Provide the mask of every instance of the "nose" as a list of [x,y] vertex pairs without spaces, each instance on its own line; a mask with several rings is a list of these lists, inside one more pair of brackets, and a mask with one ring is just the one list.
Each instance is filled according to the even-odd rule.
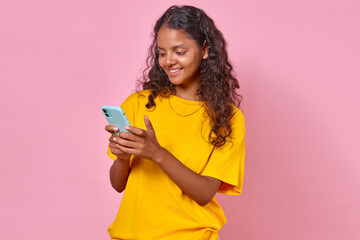
[[169,53],[171,54],[167,54],[166,61],[166,65],[169,66],[176,64],[176,61],[173,54]]

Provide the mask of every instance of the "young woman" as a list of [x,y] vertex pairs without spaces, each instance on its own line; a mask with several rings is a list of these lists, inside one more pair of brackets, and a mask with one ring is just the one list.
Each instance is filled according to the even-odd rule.
[[176,239],[187,240],[204,239],[215,240],[219,238],[218,232],[226,222],[224,214],[214,196],[216,192],[235,195],[240,194],[242,189],[245,149],[245,127],[243,114],[236,106],[240,96],[235,92],[239,87],[237,80],[232,73],[232,67],[228,60],[225,41],[221,33],[203,10],[189,6],[171,6],[156,23],[153,34],[154,38],[149,52],[148,66],[140,83],[143,90],[137,92],[128,97],[121,106],[125,112],[131,124],[126,129],[132,133],[121,133],[115,137],[116,126],[107,125],[106,130],[111,133],[108,155],[115,160],[110,170],[110,178],[113,188],[119,192],[125,190],[117,217],[108,229],[112,239]]

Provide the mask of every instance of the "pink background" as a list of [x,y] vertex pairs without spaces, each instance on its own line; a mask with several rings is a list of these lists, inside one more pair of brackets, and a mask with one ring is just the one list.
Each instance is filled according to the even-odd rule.
[[360,27],[360,4],[356,1],[296,1],[290,0],[254,1],[114,1],[74,0],[52,1],[14,1],[0,2],[0,104],[1,110],[0,141],[0,220],[1,224],[0,239],[108,239],[107,228],[116,215],[121,198],[111,187],[108,178],[108,171],[112,162],[105,154],[108,136],[104,130],[106,122],[100,110],[102,104],[119,105],[134,88],[136,79],[140,76],[150,39],[150,33],[157,18],[172,4],[192,4],[204,9],[215,21],[229,43],[228,50],[241,84],[244,100],[241,108],[246,116],[247,130],[247,152],[244,190],[240,197],[218,196],[228,217],[228,223],[220,233],[222,239],[270,240],[301,239],[360,239],[359,147]]

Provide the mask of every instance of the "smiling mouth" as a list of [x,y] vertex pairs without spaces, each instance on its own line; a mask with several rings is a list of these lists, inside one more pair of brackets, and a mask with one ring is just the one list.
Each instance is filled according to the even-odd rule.
[[177,69],[170,69],[172,70],[169,69],[170,74],[171,73],[175,73],[183,69],[184,68],[179,68]]

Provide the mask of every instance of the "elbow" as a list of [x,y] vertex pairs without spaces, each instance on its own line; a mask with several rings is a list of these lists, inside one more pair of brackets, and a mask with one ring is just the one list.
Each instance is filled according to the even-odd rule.
[[209,202],[205,201],[197,201],[198,205],[202,206],[202,207],[207,205]]
[[222,182],[219,180],[215,178],[204,176],[202,177],[203,183],[200,188],[199,186],[200,191],[197,192],[193,199],[201,206],[205,206],[210,202],[211,202],[219,188]]
[[111,184],[112,186],[118,193],[122,193],[124,191],[125,187],[119,186],[120,185]]
[[118,189],[114,188],[118,193],[121,193],[125,190],[123,189]]
[[207,205],[212,199],[212,197],[205,197],[207,198],[203,198],[195,200],[196,201],[198,205],[202,206],[202,207]]

